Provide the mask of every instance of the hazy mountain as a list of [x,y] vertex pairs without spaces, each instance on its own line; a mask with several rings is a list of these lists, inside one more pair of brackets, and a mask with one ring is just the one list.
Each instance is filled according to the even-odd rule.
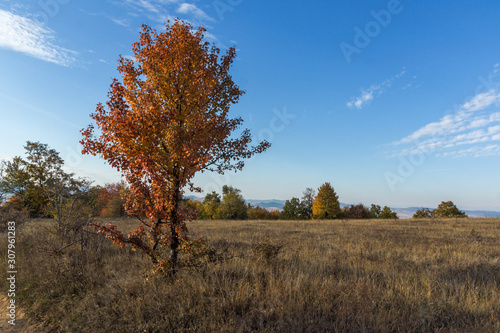
[[276,208],[280,210],[282,209],[284,205],[286,200],[271,199],[267,200],[249,199],[250,200],[245,200],[248,205],[248,203],[255,207],[259,206],[263,208]]
[[[500,217],[500,212],[496,211],[492,211],[472,210],[461,210],[463,211],[470,217]],[[410,207],[406,208],[390,208],[397,212],[398,216],[401,218],[411,218],[413,215],[417,210],[423,208],[421,207]]]

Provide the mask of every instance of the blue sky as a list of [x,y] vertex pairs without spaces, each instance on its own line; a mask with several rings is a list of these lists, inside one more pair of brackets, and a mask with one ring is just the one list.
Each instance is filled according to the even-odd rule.
[[500,20],[500,3],[496,1],[345,1],[151,0],[34,0],[18,1],[2,0],[0,4],[0,109],[3,121],[0,136],[0,160],[24,154],[23,146],[27,140],[44,142],[61,153],[69,170],[100,183],[119,181],[119,174],[98,158],[80,155],[79,130],[87,126],[98,102],[105,102],[111,79],[118,76],[116,69],[119,55],[132,56],[131,44],[137,41],[141,23],[161,30],[163,21],[177,17],[207,29],[206,38],[222,49],[235,45],[238,56],[232,70],[234,81],[247,92],[232,110],[234,116],[241,115],[257,139],[267,138],[273,145],[268,151],[248,161],[243,171],[222,176],[206,173],[195,177],[195,183],[207,192],[229,184],[239,188],[247,199],[287,199],[300,196],[306,187],[318,188],[323,182],[331,182],[342,202],[389,205],[393,207],[416,206],[436,207],[441,201],[453,200],[459,208],[500,210]]

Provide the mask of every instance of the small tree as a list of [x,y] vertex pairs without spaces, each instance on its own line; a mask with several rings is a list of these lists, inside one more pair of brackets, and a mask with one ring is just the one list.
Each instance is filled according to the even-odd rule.
[[318,193],[315,198],[312,209],[313,215],[313,219],[333,219],[338,218],[341,213],[340,205],[338,199],[338,197],[330,183],[326,182],[318,189]]
[[356,205],[352,205],[349,207],[345,207],[343,211],[343,217],[347,218],[348,219],[365,219],[369,218],[369,212],[368,208],[364,206],[361,203]]
[[299,212],[300,219],[306,219],[308,220],[312,218],[312,208],[314,201],[314,200],[316,193],[312,188],[306,188],[306,189],[303,193],[302,202],[301,200],[300,214]]
[[39,142],[30,142],[29,140],[24,148],[26,152],[26,158],[15,156],[13,160],[2,163],[2,178],[0,181],[0,192],[12,195],[27,209],[30,217],[46,217],[50,216],[49,205],[50,201],[49,197],[48,188],[55,179],[66,176],[62,168],[64,163],[55,150],[49,148],[47,144],[43,144]]
[[0,181],[1,192],[12,194],[10,201],[2,208],[2,214],[12,215],[10,210],[19,211],[28,210],[31,217],[49,216],[54,218],[56,223],[57,244],[51,244],[51,248],[62,248],[78,242],[83,245],[88,237],[87,228],[89,223],[96,213],[95,204],[99,192],[90,186],[91,182],[85,179],[75,178],[74,174],[63,171],[64,162],[57,151],[42,143],[28,141],[25,147],[27,158],[15,157],[12,161],[3,163],[2,177]]
[[379,205],[371,204],[371,207],[369,213],[369,218],[373,219],[378,218],[381,212],[381,206]]
[[430,208],[421,208],[416,211],[412,217],[413,218],[432,218],[432,212],[428,209]]
[[120,217],[125,215],[125,206],[124,208],[126,194],[127,196],[128,189],[125,183],[122,182],[120,183],[105,184],[105,186],[99,189],[99,195],[98,199],[100,207],[99,215],[107,217]]
[[432,211],[432,217],[437,218],[449,218],[453,217],[466,218],[467,216],[464,212],[459,210],[452,201],[450,201],[444,202],[444,201],[439,204],[437,208]]
[[77,193],[89,185],[87,180],[76,179],[72,173],[68,173],[63,170],[64,162],[57,151],[51,148],[46,144],[28,141],[24,147],[26,154],[26,158],[15,156],[12,161],[3,162],[1,168],[0,189],[0,193],[8,194],[12,195],[16,205],[23,205],[27,210],[30,217],[55,217],[59,222],[62,212],[63,198],[70,196]]
[[214,191],[212,192],[207,194],[204,199],[202,205],[201,218],[204,219],[215,219],[217,212],[218,209],[220,205],[221,201],[220,195]]
[[219,58],[220,50],[203,41],[205,30],[201,27],[195,31],[192,26],[177,19],[172,25],[166,24],[166,31],[161,33],[143,24],[140,41],[133,45],[135,61],[120,56],[118,70],[123,76],[123,83],[116,79],[112,83],[106,108],[100,103],[91,117],[100,129],[100,135],[95,137],[93,124],[82,131],[83,154],[101,155],[113,167],[121,172],[130,187],[130,192],[125,205],[127,213],[140,217],[140,225],[126,236],[112,224],[107,226],[96,224],[97,228],[121,247],[127,244],[146,253],[154,263],[166,268],[176,266],[180,244],[187,239],[185,218],[180,207],[184,188],[189,185],[192,190],[201,191],[191,181],[195,174],[204,170],[220,172],[241,170],[245,164],[243,160],[266,150],[270,145],[266,140],[251,148],[251,134],[247,128],[239,136],[234,132],[242,125],[242,118],[229,118],[229,107],[238,101],[243,92],[233,81],[229,71],[235,56],[235,48],[229,48],[226,55]]
[[290,220],[292,220],[299,219],[301,214],[301,203],[299,199],[294,197],[290,200],[286,200],[281,213],[283,219]]
[[388,206],[384,206],[379,215],[378,218],[383,219],[398,219],[397,213],[396,212],[391,210]]
[[245,201],[243,197],[240,193],[241,191],[231,186],[223,185],[223,197],[221,202],[217,210],[216,215],[216,219],[246,219],[248,216],[247,211],[247,207]]
[[251,220],[263,220],[270,219],[270,215],[272,215],[266,209],[259,206],[254,207],[249,204],[248,203],[247,210],[248,218]]

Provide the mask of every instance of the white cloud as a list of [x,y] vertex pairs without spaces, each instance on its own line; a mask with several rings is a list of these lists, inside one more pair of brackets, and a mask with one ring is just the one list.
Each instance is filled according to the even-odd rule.
[[361,96],[353,98],[351,98],[351,101],[347,102],[346,105],[351,108],[355,107],[356,108],[360,109],[365,105],[372,101],[374,92],[376,93],[380,92],[380,88],[372,86],[367,91],[363,90]]
[[500,132],[500,125],[496,125],[498,126],[493,126],[488,128],[488,134],[495,134]]
[[215,21],[214,19],[208,16],[205,12],[194,5],[189,3],[182,3],[177,10],[178,13],[185,14],[192,14],[196,19],[201,20],[211,21]]
[[397,79],[401,78],[406,72],[405,69],[399,73],[393,76],[379,84],[373,84],[367,89],[361,88],[361,95],[357,97],[351,97],[350,100],[346,104],[346,106],[352,109],[355,108],[360,109],[370,103],[374,98],[379,96],[384,93],[387,88],[391,87],[392,83]]
[[135,6],[139,8],[150,12],[157,13],[159,12],[159,10],[153,2],[155,1],[141,0],[126,0],[126,2]]
[[195,0],[121,0],[123,1],[112,0],[115,5],[124,6],[129,9],[127,19],[112,19],[116,24],[127,25],[130,21],[135,20],[139,17],[138,13],[142,16],[146,17],[153,22],[152,27],[160,31],[164,30],[164,24],[168,22],[172,23],[177,17],[184,21],[189,23],[195,28],[202,25],[206,30],[204,34],[205,38],[209,41],[217,44],[219,48],[226,49],[227,47],[221,43],[214,34],[207,31],[213,28],[212,24],[217,21],[197,6]]
[[500,112],[496,112],[496,113],[491,114],[489,118],[490,122],[499,121],[500,121]]
[[124,19],[119,19],[110,17],[112,18],[109,19],[118,25],[122,26],[127,27],[129,26],[128,22]]
[[448,157],[460,158],[465,157],[482,157],[489,156],[500,155],[500,145],[492,144],[493,145],[481,146],[477,146],[465,149],[437,154],[437,156]]
[[[484,144],[492,141],[496,141],[500,139],[500,125],[494,124],[500,121],[500,112],[492,112],[492,108],[500,105],[500,86],[495,86],[487,91],[477,94],[458,107],[455,113],[444,116],[438,121],[427,124],[394,144],[397,146],[408,146],[401,149],[397,155],[409,155],[421,152],[434,152],[436,156],[452,156],[456,157],[471,156],[483,156],[487,155],[500,154],[500,150],[490,145],[485,147]],[[465,145],[475,145],[469,149],[453,150],[459,146]],[[494,70],[490,76],[500,73],[499,66],[495,65]]]
[[137,62],[137,61],[134,55],[122,55],[122,57],[133,61],[133,62]]
[[495,113],[488,116],[490,117],[476,116],[475,112],[485,109],[500,100],[500,92],[495,90],[490,90],[489,92],[476,95],[472,99],[465,103],[460,107],[459,111],[453,114],[442,117],[439,121],[427,124],[408,136],[402,139],[399,143],[408,143],[427,137],[432,137],[460,132],[466,130],[485,126],[493,122],[500,120],[500,113]]
[[168,21],[172,21],[175,17],[174,13],[180,14],[184,16],[182,18],[196,26],[197,26],[216,21],[193,3],[192,2],[181,2],[181,0],[125,0],[124,4],[136,11],[140,11],[146,14],[149,19],[162,24]]
[[213,34],[207,31],[204,32],[204,37],[209,41],[213,42],[218,41],[217,37]]
[[469,101],[462,106],[462,110],[469,112],[472,112],[484,109],[500,101],[500,91],[497,91],[497,89],[490,89],[488,92],[482,93],[475,96]]
[[0,47],[23,53],[36,58],[64,66],[68,66],[76,61],[76,52],[59,46],[54,43],[55,37],[53,31],[39,23],[28,18],[13,14],[9,12],[0,9]]

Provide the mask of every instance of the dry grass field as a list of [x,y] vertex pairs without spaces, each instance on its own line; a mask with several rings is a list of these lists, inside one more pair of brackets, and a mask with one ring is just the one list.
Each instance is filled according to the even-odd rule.
[[[256,221],[196,221],[187,223],[192,237],[206,237],[211,249],[210,256],[200,259],[197,267],[179,271],[174,277],[167,278],[150,274],[150,261],[141,254],[118,248],[106,240],[101,244],[97,238],[91,250],[83,250],[76,246],[69,247],[57,255],[48,256],[47,247],[56,239],[51,239],[52,220],[33,220],[20,227],[18,238],[18,300],[27,316],[41,331],[54,332],[374,332],[500,332],[500,219],[452,219],[446,220]],[[132,218],[115,221],[123,228],[132,228],[136,222]],[[6,237],[1,236],[0,245],[3,251],[6,247]],[[2,255],[2,268],[7,263]],[[7,286],[2,280],[2,291]]]

